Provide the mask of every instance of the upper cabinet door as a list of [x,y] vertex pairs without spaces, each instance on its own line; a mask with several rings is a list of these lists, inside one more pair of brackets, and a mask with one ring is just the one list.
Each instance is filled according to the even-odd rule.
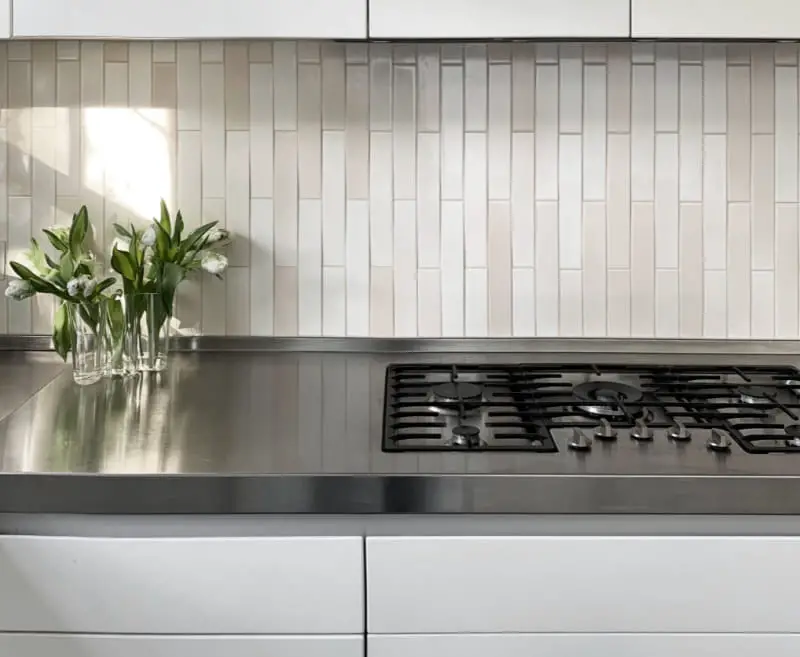
[[11,19],[11,11],[10,6],[11,0],[0,0],[0,38],[4,39],[9,37],[11,33],[11,27],[10,23]]
[[241,38],[328,38],[366,39],[366,0],[203,0],[199,8],[197,0],[14,0],[13,35],[19,37],[170,39]]
[[457,39],[553,37],[628,37],[630,33],[629,0],[369,0],[369,37],[383,39]]
[[742,38],[765,39],[794,39],[800,37],[800,3],[795,0],[632,0],[632,36],[646,38],[701,38],[727,39]]

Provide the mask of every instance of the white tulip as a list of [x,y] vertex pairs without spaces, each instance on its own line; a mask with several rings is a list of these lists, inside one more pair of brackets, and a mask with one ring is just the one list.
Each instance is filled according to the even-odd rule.
[[83,288],[83,281],[79,278],[73,278],[68,281],[66,288],[69,296],[74,297],[78,296]]
[[119,236],[114,239],[112,243],[112,250],[115,249],[119,251],[128,252],[130,251],[130,240],[123,237]]
[[222,242],[227,242],[230,238],[230,232],[223,228],[215,228],[209,231],[206,241],[207,245],[216,244]]
[[11,279],[5,291],[5,296],[11,299],[20,301],[31,297],[35,294],[35,290],[30,282],[19,279]]
[[151,247],[155,244],[156,240],[156,230],[154,226],[151,226],[146,229],[141,238],[141,242],[143,246],[147,247]]
[[84,298],[90,298],[94,292],[97,286],[97,280],[92,278],[84,277],[85,279],[83,282],[83,294]]
[[202,269],[213,275],[220,275],[228,268],[228,260],[226,256],[213,252],[207,252],[202,256],[201,265]]

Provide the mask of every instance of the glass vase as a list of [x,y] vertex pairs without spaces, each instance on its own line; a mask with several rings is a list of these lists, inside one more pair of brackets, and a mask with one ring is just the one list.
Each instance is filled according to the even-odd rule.
[[158,293],[142,293],[133,295],[132,302],[135,318],[131,323],[133,336],[137,370],[144,372],[158,372],[166,369],[168,361],[172,308],[166,306],[163,296]]
[[105,376],[112,378],[128,377],[136,372],[136,352],[134,334],[129,328],[131,322],[130,318],[132,310],[130,303],[123,297],[118,296],[106,300],[104,331],[106,366]]
[[106,364],[103,334],[106,321],[105,316],[106,307],[104,302],[90,302],[68,302],[67,307],[69,317],[71,338],[71,350],[73,369],[73,380],[79,385],[86,386],[98,382],[103,376]]

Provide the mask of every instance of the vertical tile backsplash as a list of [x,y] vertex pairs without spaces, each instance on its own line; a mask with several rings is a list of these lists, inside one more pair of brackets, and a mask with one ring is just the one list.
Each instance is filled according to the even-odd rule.
[[[149,219],[162,196],[194,225],[216,219],[236,233],[227,280],[192,280],[181,292],[177,308],[182,330],[209,334],[401,336],[556,336],[788,338],[800,337],[798,45],[794,44],[345,44],[329,42],[36,42],[0,42],[0,275],[42,227],[65,222],[81,203],[88,204],[99,242],[109,242],[112,222]],[[0,300],[0,333],[48,332],[51,307],[45,300],[17,303]]]

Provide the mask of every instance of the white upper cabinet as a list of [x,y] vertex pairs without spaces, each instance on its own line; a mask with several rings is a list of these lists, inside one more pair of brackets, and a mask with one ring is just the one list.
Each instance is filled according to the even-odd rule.
[[739,38],[770,39],[800,39],[800,3],[796,0],[632,0],[632,36],[644,38],[698,38],[730,39]]
[[10,36],[10,30],[11,10],[10,6],[11,0],[0,0],[0,38],[4,39]]
[[269,38],[366,39],[366,0],[204,0],[200,3],[195,0],[14,0],[13,35],[20,38],[54,37],[65,38],[195,39],[218,38]]
[[369,0],[369,34],[371,38],[386,39],[456,39],[552,37],[629,37],[630,30],[629,0]]

